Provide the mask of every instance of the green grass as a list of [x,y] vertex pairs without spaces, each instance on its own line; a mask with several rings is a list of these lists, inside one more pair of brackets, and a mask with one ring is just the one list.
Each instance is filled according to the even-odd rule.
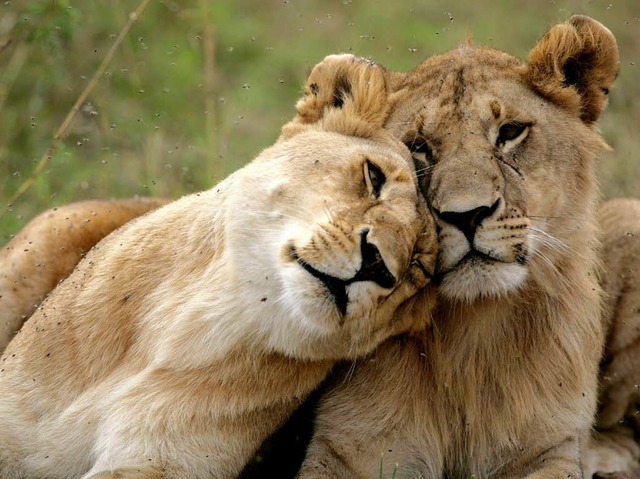
[[[601,125],[605,138],[617,151],[602,160],[602,183],[606,196],[637,195],[640,190],[640,166],[638,132],[640,121],[640,11],[635,0],[615,2],[564,0],[537,2],[452,2],[448,0],[383,2],[303,0],[153,0],[131,31],[44,172],[22,198],[0,220],[0,245],[40,210],[77,199],[149,195],[176,196],[207,187],[245,163],[275,139],[282,124],[290,118],[307,70],[327,54],[346,51],[372,58],[391,69],[408,70],[424,58],[453,47],[471,33],[477,41],[503,49],[523,58],[547,27],[575,12],[587,13],[610,27],[620,42],[622,70]],[[50,146],[53,134],[96,69],[139,0],[31,0],[27,2],[3,2],[0,6],[0,206],[6,204]],[[214,49],[213,75],[205,69],[207,44]],[[213,26],[213,37],[207,35],[207,25]]]
[[[382,454],[380,458],[379,471],[379,479],[384,479],[383,471],[384,469],[384,454]],[[390,479],[395,479],[398,469],[399,465],[397,464],[398,463],[394,464]]]

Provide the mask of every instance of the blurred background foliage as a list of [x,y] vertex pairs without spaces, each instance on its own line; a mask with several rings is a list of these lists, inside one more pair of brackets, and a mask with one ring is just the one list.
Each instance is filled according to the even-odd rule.
[[[153,0],[134,25],[72,125],[67,137],[56,143],[56,154],[32,187],[0,218],[0,245],[40,210],[79,199],[146,195],[175,197],[208,187],[242,165],[275,140],[283,123],[290,119],[307,70],[329,53],[349,52],[370,58],[392,69],[407,71],[426,57],[453,48],[470,33],[477,43],[488,44],[523,58],[548,27],[574,13],[586,13],[608,26],[619,40],[622,61],[620,77],[611,95],[611,105],[600,124],[605,137],[616,150],[601,161],[605,196],[640,195],[640,3],[636,0],[612,1],[557,1],[494,0],[489,2],[438,0],[405,0],[383,1],[345,0]],[[0,207],[4,206],[44,156],[57,129],[99,65],[140,0],[4,0],[0,6]]]

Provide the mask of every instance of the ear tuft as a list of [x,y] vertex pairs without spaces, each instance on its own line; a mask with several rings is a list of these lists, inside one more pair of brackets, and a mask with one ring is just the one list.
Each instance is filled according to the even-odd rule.
[[293,122],[305,124],[314,124],[329,116],[336,117],[336,110],[341,110],[340,115],[365,122],[377,127],[382,127],[387,116],[388,111],[387,96],[387,71],[382,67],[365,59],[359,58],[349,54],[329,55],[313,68],[306,81],[304,91],[304,97],[299,100],[296,105],[297,115]]
[[574,15],[566,22],[552,27],[529,53],[529,78],[533,87],[542,95],[551,101],[575,113],[587,124],[595,122],[606,107],[608,91],[617,77],[620,63],[616,40],[612,33],[600,23],[585,15]]

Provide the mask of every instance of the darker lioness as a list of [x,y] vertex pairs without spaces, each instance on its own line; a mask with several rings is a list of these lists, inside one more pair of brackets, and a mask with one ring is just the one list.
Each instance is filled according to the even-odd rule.
[[[339,379],[320,404],[315,433],[299,478],[376,478],[383,455],[383,477],[389,477],[397,463],[396,478],[583,478],[582,452],[589,440],[597,399],[599,366],[606,329],[601,306],[602,291],[598,283],[598,235],[595,212],[598,194],[595,170],[597,153],[606,146],[593,125],[607,105],[607,93],[620,67],[615,39],[609,30],[588,17],[575,16],[551,29],[532,50],[526,63],[498,50],[468,45],[431,58],[406,75],[388,75],[391,110],[385,127],[410,147],[426,173],[422,186],[440,230],[439,301],[432,328],[417,336],[388,340],[369,358],[360,362]],[[299,122],[312,117],[320,99],[335,96],[332,85],[344,85],[340,77],[326,75],[342,69],[334,63],[350,61],[343,57],[330,57],[309,75],[305,98],[298,103]]]

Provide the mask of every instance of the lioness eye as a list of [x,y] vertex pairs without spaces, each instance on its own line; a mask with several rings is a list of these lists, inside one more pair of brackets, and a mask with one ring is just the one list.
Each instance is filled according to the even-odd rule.
[[[382,188],[385,182],[386,178],[383,172],[376,165],[369,161],[366,161],[365,164],[365,181],[370,187],[372,193],[376,198],[379,197]],[[369,181],[366,181],[367,177]]]
[[498,137],[496,142],[498,146],[503,145],[505,142],[517,139],[530,125],[525,123],[508,123],[500,126]]

